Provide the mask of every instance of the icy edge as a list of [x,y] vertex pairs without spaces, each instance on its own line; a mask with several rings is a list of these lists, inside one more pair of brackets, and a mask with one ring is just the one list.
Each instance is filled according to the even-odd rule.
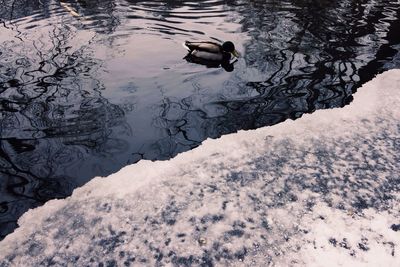
[[399,235],[395,230],[400,223],[399,200],[399,130],[400,70],[391,70],[379,75],[359,89],[350,105],[342,109],[320,110],[295,121],[287,121],[278,125],[224,136],[216,140],[206,140],[199,148],[183,153],[168,161],[158,162],[141,161],[105,178],[96,178],[74,192],[70,198],[50,201],[41,207],[27,212],[19,221],[20,227],[1,242],[0,256],[5,265],[64,263],[74,259],[75,264],[105,261],[127,263],[189,265],[213,264],[234,265],[248,264],[265,265],[362,265],[385,264],[389,267],[399,261]]

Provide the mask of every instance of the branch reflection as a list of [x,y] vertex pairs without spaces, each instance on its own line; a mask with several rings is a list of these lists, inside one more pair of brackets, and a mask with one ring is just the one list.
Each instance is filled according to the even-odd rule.
[[[49,199],[69,196],[73,189],[95,176],[111,174],[127,164],[143,159],[157,160],[169,158],[200,145],[203,140],[242,130],[272,125],[288,119],[296,119],[317,109],[341,107],[352,101],[352,95],[359,86],[379,72],[400,65],[399,49],[400,3],[377,0],[337,0],[329,1],[305,0],[273,1],[252,0],[187,2],[183,1],[87,0],[15,0],[2,2],[0,17],[0,235],[4,236],[15,228],[18,217],[28,209],[40,205]],[[220,41],[233,37],[242,44],[244,57],[235,63],[234,69],[229,74],[219,67],[210,69],[183,61],[185,51],[176,48],[186,39],[209,39]]]
[[[102,62],[94,58],[88,45],[93,41],[95,35],[86,33],[80,34],[64,19],[56,25],[46,25],[41,30],[42,34],[37,39],[22,35],[16,23],[12,21],[3,24],[21,40],[20,42],[9,39],[0,44],[0,171],[1,178],[0,221],[0,235],[4,235],[15,228],[17,218],[28,209],[42,204],[50,199],[68,197],[74,189],[93,174],[79,171],[91,154],[101,156],[120,153],[128,149],[129,145],[123,140],[115,137],[114,131],[121,131],[129,136],[131,130],[126,121],[124,108],[111,103],[101,95],[104,87],[96,77]],[[15,1],[15,5],[2,11],[1,17],[16,19],[41,8],[40,2],[24,1]],[[97,10],[89,6],[92,14]],[[108,29],[111,32],[115,25]],[[20,7],[15,11],[16,6]]]

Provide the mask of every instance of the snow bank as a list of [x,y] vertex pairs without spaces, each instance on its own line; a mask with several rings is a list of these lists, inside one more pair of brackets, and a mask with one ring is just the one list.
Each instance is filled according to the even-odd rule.
[[57,265],[85,266],[99,263],[103,266],[212,266],[241,265],[310,266],[398,266],[400,259],[400,173],[400,70],[392,70],[380,75],[359,89],[352,104],[342,109],[320,110],[295,121],[288,121],[275,126],[228,135],[216,140],[207,140],[199,148],[181,154],[169,161],[159,162],[142,161],[106,178],[97,178],[80,188],[69,199],[49,201],[45,206],[27,212],[19,221],[20,227],[0,243],[0,266],[24,266]]

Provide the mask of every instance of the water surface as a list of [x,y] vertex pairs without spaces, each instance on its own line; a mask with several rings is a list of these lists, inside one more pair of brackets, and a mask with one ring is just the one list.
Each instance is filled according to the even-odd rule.
[[[0,234],[4,236],[15,228],[17,218],[28,209],[39,205],[50,199],[68,196],[72,190],[98,175],[107,175],[141,159],[163,160],[198,146],[205,138],[214,138],[243,129],[252,129],[298,118],[317,109],[340,107],[351,102],[353,93],[363,83],[384,70],[400,66],[400,1],[321,1],[301,0],[279,1],[143,1],[101,0],[51,1],[5,0],[0,10]],[[186,40],[232,40],[244,56],[234,64],[233,72],[188,63],[184,59],[185,51],[180,44]]]

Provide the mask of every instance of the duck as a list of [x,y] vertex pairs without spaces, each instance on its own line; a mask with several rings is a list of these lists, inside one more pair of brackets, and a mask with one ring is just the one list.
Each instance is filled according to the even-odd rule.
[[[188,53],[184,58],[189,62],[205,65],[208,67],[217,67],[222,66],[225,70],[229,71],[233,70],[233,64],[240,57],[240,53],[236,50],[234,45],[232,41],[227,41],[221,44],[209,41],[201,41],[195,42],[189,41],[185,41],[184,46],[188,51]],[[230,62],[232,57],[236,58],[234,62]]]
[[232,54],[236,58],[240,58],[240,54],[235,48],[233,42],[229,41],[224,42],[222,45],[214,42],[208,41],[199,41],[197,42],[185,41],[184,45],[188,51],[190,56],[205,60],[222,62],[223,61],[228,61],[232,58]]

